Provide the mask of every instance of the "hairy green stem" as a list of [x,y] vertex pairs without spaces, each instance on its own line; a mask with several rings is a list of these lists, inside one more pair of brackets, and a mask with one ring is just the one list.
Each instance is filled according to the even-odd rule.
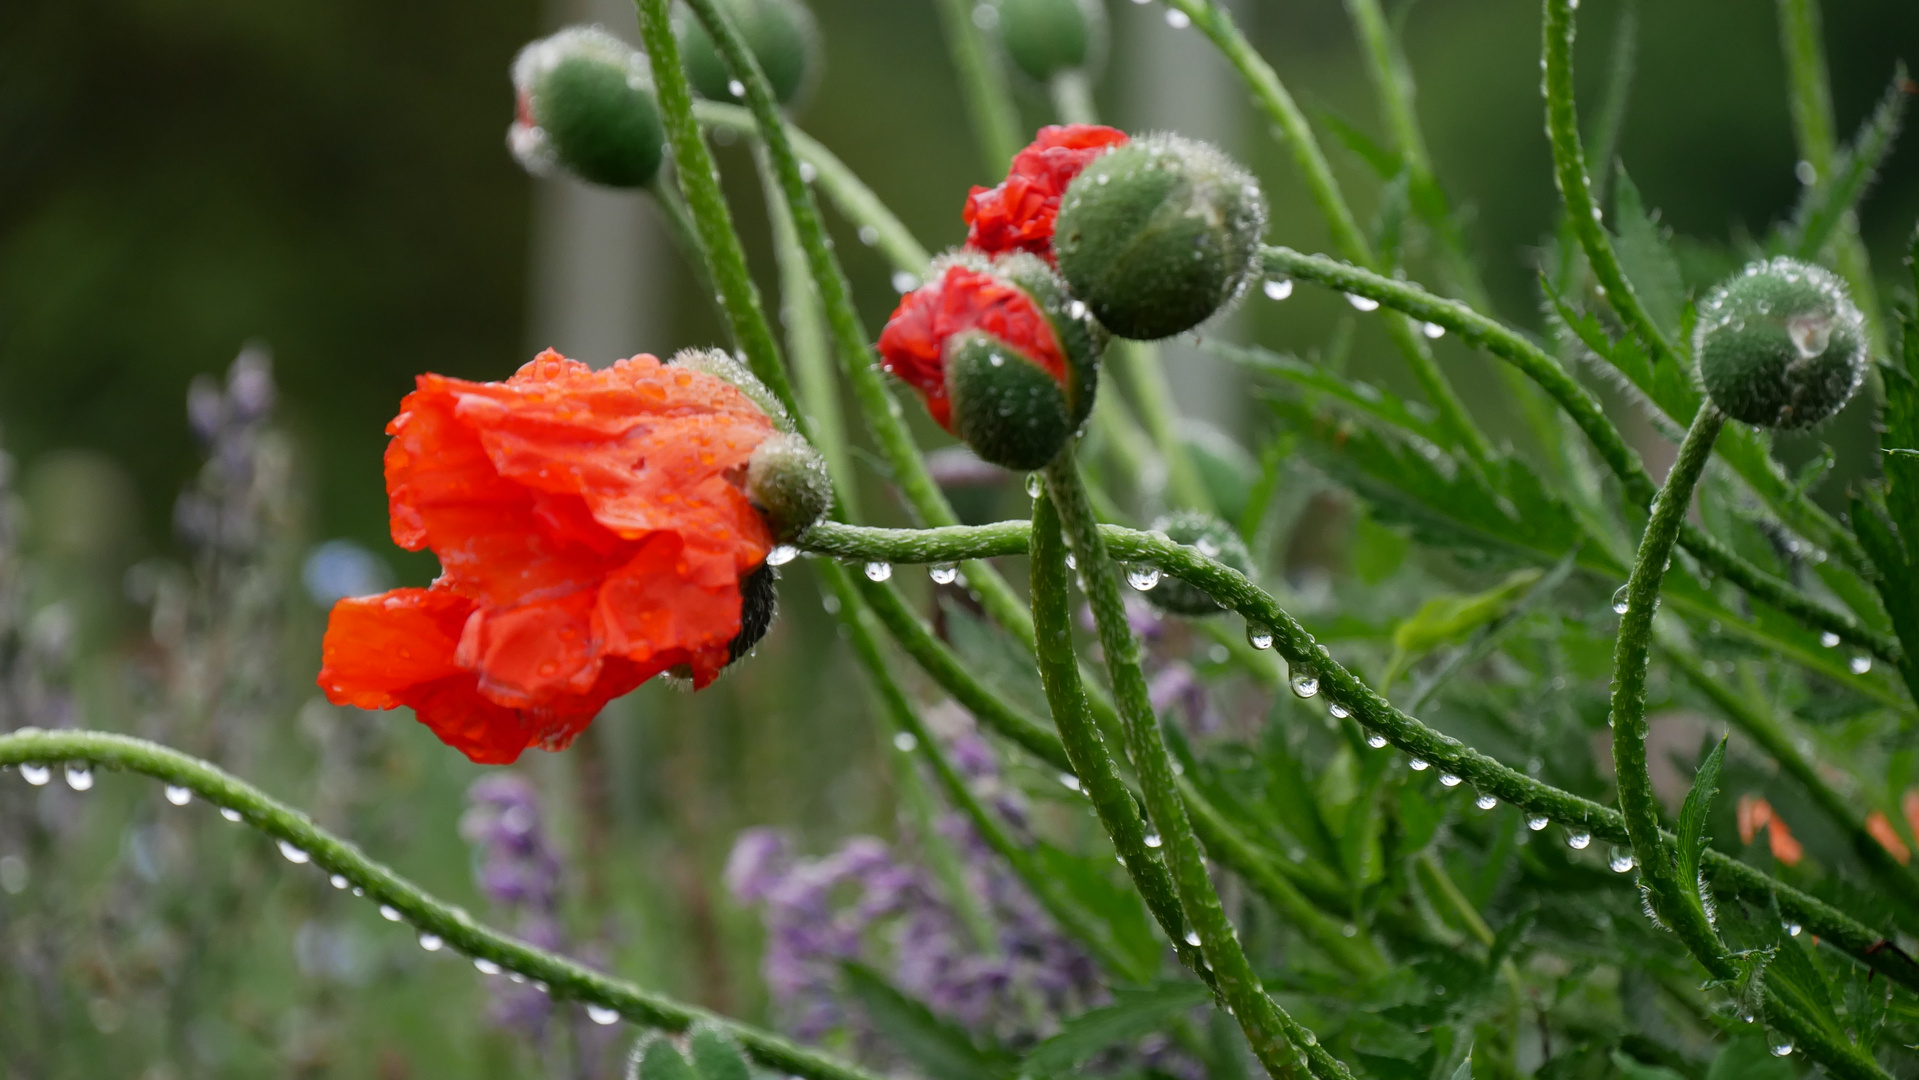
[[[1312,281],[1355,295],[1364,296],[1444,328],[1513,365],[1540,386],[1584,434],[1632,501],[1642,507],[1650,506],[1656,489],[1642,462],[1608,418],[1596,398],[1561,367],[1556,360],[1519,333],[1457,301],[1434,296],[1415,285],[1320,255],[1307,255],[1286,247],[1270,246],[1263,250],[1269,272]],[[1851,614],[1827,607],[1737,555],[1726,544],[1690,523],[1682,523],[1680,541],[1700,561],[1756,597],[1819,630],[1828,631],[1896,665],[1903,653],[1896,638],[1867,626]]]
[[1070,444],[1045,470],[1047,490],[1058,513],[1063,533],[1075,556],[1092,609],[1133,766],[1138,775],[1147,812],[1164,841],[1164,851],[1181,902],[1224,999],[1263,1066],[1274,1078],[1292,1075],[1296,1053],[1305,1057],[1309,1069],[1322,1080],[1350,1077],[1344,1066],[1318,1045],[1318,1039],[1271,1000],[1255,975],[1212,883],[1179,789],[1139,661],[1139,644],[1128,623],[1113,566],[1078,473]]
[[[1188,16],[1194,26],[1210,39],[1245,80],[1256,104],[1292,152],[1296,166],[1332,234],[1334,246],[1353,262],[1376,267],[1376,256],[1346,201],[1305,115],[1271,67],[1244,36],[1230,15],[1213,0],[1167,0],[1168,5]],[[1440,417],[1442,428],[1475,460],[1488,458],[1491,449],[1434,359],[1426,341],[1412,320],[1390,317],[1384,321],[1389,335],[1405,358],[1419,384]]]
[[357,846],[317,826],[308,817],[210,763],[145,740],[104,732],[23,728],[0,736],[0,767],[76,764],[145,774],[241,816],[242,823],[281,842],[282,852],[342,879],[359,894],[461,954],[538,982],[557,1000],[574,1000],[614,1011],[631,1023],[678,1032],[702,1021],[721,1027],[767,1068],[816,1080],[881,1080],[864,1069],[773,1034],[637,986],[479,924],[464,910],[438,899],[384,865],[367,857]]
[[[1220,604],[1274,635],[1274,650],[1295,668],[1317,673],[1322,696],[1346,709],[1361,725],[1413,757],[1424,760],[1533,815],[1546,817],[1569,830],[1617,843],[1630,842],[1619,812],[1546,784],[1438,732],[1392,706],[1343,666],[1267,593],[1237,571],[1163,537],[1113,526],[1098,529],[1110,554],[1124,561],[1151,564],[1201,589]],[[1885,945],[1885,936],[1824,902],[1717,851],[1706,850],[1702,862],[1709,876],[1727,889],[1761,902],[1776,898],[1783,912],[1855,959],[1909,988],[1919,989],[1919,966]],[[1013,521],[984,526],[919,531],[873,529],[823,523],[800,539],[803,546],[825,555],[908,563],[1026,554],[1031,530],[1026,522]]]
[[959,76],[961,93],[987,175],[996,177],[1004,172],[1021,144],[1018,117],[1002,68],[973,21],[973,0],[935,0],[953,62]]
[[[816,201],[801,172],[791,136],[763,71],[738,31],[713,0],[685,0],[714,41],[731,74],[745,85],[746,99],[791,215],[822,303],[840,360],[856,399],[908,504],[926,525],[952,525],[958,520],[927,468],[925,460],[903,420],[897,400],[888,392],[851,296],[851,289],[824,229]],[[992,618],[1031,646],[1031,621],[1024,605],[997,570],[981,562],[967,565],[968,582]],[[667,0],[639,0],[643,9],[664,8]],[[671,118],[674,108],[662,93],[662,108]],[[692,123],[690,104],[680,123]]]

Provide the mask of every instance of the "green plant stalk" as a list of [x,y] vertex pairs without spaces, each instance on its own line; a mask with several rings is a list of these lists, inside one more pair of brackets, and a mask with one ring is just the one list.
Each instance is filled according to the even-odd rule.
[[[1596,398],[1572,377],[1550,356],[1517,332],[1459,302],[1434,296],[1414,285],[1323,256],[1302,254],[1287,247],[1267,246],[1263,255],[1269,270],[1376,300],[1414,317],[1441,326],[1513,365],[1540,386],[1590,441],[1632,502],[1650,507],[1656,488],[1638,456],[1604,413]],[[1831,632],[1895,665],[1904,653],[1896,639],[1865,625],[1850,613],[1833,610],[1746,561],[1702,529],[1685,522],[1681,529],[1681,543],[1705,564],[1752,595],[1818,629]]]
[[712,274],[712,263],[684,201],[677,188],[657,179],[647,189],[670,233],[692,271],[702,294],[714,305],[723,322],[731,323]]
[[642,39],[648,54],[677,178],[719,292],[725,318],[754,375],[770,389],[807,432],[762,305],[720,185],[715,165],[692,112],[692,94],[670,23],[670,0],[636,0]]
[[1062,70],[1054,76],[1048,87],[1055,112],[1061,123],[1072,125],[1098,124],[1098,120],[1089,77],[1083,69]]
[[[1139,645],[1128,624],[1113,565],[1079,477],[1071,444],[1045,470],[1046,484],[1088,594],[1131,757],[1149,817],[1164,840],[1164,851],[1179,898],[1216,980],[1217,987],[1263,1066],[1274,1078],[1292,1076],[1296,1053],[1304,1057],[1309,1069],[1324,1080],[1349,1078],[1346,1068],[1319,1045],[1317,1039],[1268,997],[1247,959],[1213,885],[1182,799],[1139,663]],[[1062,580],[1049,584],[1056,594],[1065,588]]]
[[[714,41],[731,74],[745,85],[746,99],[791,215],[822,303],[839,357],[856,399],[908,503],[926,525],[955,525],[958,518],[926,468],[925,460],[902,419],[899,403],[887,390],[851,297],[851,288],[826,236],[816,200],[801,173],[793,143],[763,71],[738,31],[713,0],[685,0]],[[968,582],[992,617],[1031,647],[1031,619],[1022,602],[995,568],[983,563],[968,563]],[[661,103],[670,128],[690,127],[698,137],[688,98],[670,101],[662,90]],[[672,37],[663,20],[668,0],[638,0],[644,13],[658,8],[663,32]],[[739,242],[726,221],[723,231],[737,250]],[[677,82],[684,88],[685,76],[676,70]]]
[[1692,651],[1670,641],[1661,641],[1660,652],[1671,663],[1740,730],[1794,778],[1834,825],[1848,837],[1856,854],[1880,880],[1896,903],[1909,910],[1919,894],[1919,873],[1901,863],[1867,831],[1863,818],[1824,777],[1795,743],[1784,721],[1706,672]]
[[[1246,82],[1256,103],[1291,150],[1296,166],[1330,230],[1335,245],[1350,261],[1367,266],[1377,265],[1374,252],[1346,202],[1328,162],[1306,118],[1271,66],[1258,54],[1228,14],[1212,0],[1167,0],[1168,5],[1186,15],[1221,51]],[[1490,447],[1438,365],[1417,326],[1405,318],[1387,318],[1384,325],[1441,420],[1442,427],[1477,461],[1490,457]]]
[[973,0],[935,0],[953,63],[959,75],[961,92],[987,176],[1003,175],[1021,144],[1018,117],[1002,68],[972,20]]
[[[1618,811],[1543,783],[1430,728],[1392,706],[1343,666],[1267,593],[1237,571],[1164,538],[1110,525],[1099,530],[1110,555],[1125,561],[1151,564],[1200,588],[1219,603],[1274,634],[1274,650],[1289,663],[1318,673],[1322,694],[1346,708],[1360,724],[1402,751],[1471,782],[1475,788],[1567,828],[1615,843],[1630,843]],[[880,559],[898,563],[937,562],[1026,554],[1030,535],[1029,523],[1013,521],[984,526],[926,530],[888,530],[823,523],[801,538],[802,547],[843,558]],[[1910,988],[1919,990],[1919,966],[1883,946],[1885,936],[1824,902],[1710,848],[1702,854],[1708,876],[1731,891],[1760,902],[1776,898],[1781,911],[1865,965]]]
[[[816,185],[849,221],[859,227],[872,229],[876,237],[875,246],[894,268],[918,275],[923,274],[932,257],[908,229],[854,173],[827,148],[789,123],[787,129],[796,155],[814,170]],[[693,104],[694,115],[702,126],[727,131],[739,136],[759,140],[759,129],[751,112],[744,107],[696,99]],[[775,187],[775,181],[769,177],[768,187]]]
[[1601,222],[1601,213],[1593,194],[1577,120],[1572,71],[1573,7],[1571,0],[1544,0],[1543,85],[1555,179],[1565,205],[1568,221],[1611,307],[1630,331],[1642,341],[1657,362],[1682,363],[1678,355],[1642,305],[1626,277]]
[[477,923],[465,910],[438,899],[363,853],[357,846],[317,826],[307,816],[209,763],[146,740],[105,732],[24,728],[0,736],[0,767],[34,764],[55,766],[65,762],[140,773],[189,791],[214,805],[240,813],[244,824],[305,854],[320,871],[341,876],[371,903],[391,908],[420,933],[439,937],[447,946],[475,960],[483,960],[541,983],[556,1000],[573,1000],[613,1010],[633,1024],[679,1032],[698,1022],[713,1023],[739,1042],[751,1056],[769,1068],[819,1080],[882,1080],[873,1073],[770,1033],[605,974]]
[[[1655,911],[1714,979],[1736,980],[1739,970],[1713,926],[1694,882],[1680,882],[1675,850],[1662,829],[1647,760],[1646,685],[1660,585],[1698,481],[1712,453],[1712,446],[1727,418],[1709,402],[1702,406],[1655,501],[1627,585],[1627,607],[1617,634],[1611,702],[1612,741],[1619,803],[1632,849]],[[1867,1054],[1816,1025],[1769,988],[1766,995],[1767,1017],[1837,1076],[1875,1079],[1886,1075]]]

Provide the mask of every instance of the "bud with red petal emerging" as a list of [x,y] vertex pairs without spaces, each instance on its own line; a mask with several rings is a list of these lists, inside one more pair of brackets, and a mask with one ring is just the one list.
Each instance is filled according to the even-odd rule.
[[511,72],[517,95],[516,118],[509,130],[508,145],[523,167],[539,176],[560,169],[593,183],[614,187],[644,187],[656,177],[664,157],[665,135],[645,60],[641,53],[599,27],[572,27],[526,45],[516,59]]
[[1052,262],[1054,226],[1063,193],[1090,161],[1114,147],[1128,143],[1128,135],[1116,129],[1097,125],[1069,125],[1043,127],[1034,142],[1014,156],[1007,178],[993,189],[973,187],[962,214],[969,227],[967,246],[990,255],[1024,250]]
[[774,539],[783,542],[792,541],[824,517],[832,502],[832,483],[823,456],[795,430],[791,418],[776,396],[740,361],[718,349],[686,349],[675,355],[670,363],[712,375],[732,385],[755,403],[780,430],[757,445],[748,461],[744,488],[754,507],[766,521]]
[[1083,170],[1067,189],[1058,212],[1053,243],[1058,267],[1072,290],[1115,335],[1144,340],[1166,338],[1199,325],[1241,294],[1255,275],[1266,218],[1265,199],[1251,174],[1210,144],[1170,135],[1151,135],[1110,151]]
[[1089,318],[1085,305],[1071,299],[1058,277],[1037,257],[1021,253],[990,260],[964,253],[936,262],[928,284],[904,297],[878,341],[884,368],[921,393],[933,418],[964,441],[984,460],[1012,469],[1035,469],[1048,464],[1086,419],[1093,401],[1104,331]]

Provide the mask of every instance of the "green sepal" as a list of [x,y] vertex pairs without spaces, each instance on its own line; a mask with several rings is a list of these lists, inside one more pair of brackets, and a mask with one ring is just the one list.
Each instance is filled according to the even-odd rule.
[[1018,350],[982,331],[969,331],[949,339],[945,346],[945,378],[956,433],[981,459],[1014,470],[1031,470],[1043,467],[1055,457],[1076,428],[1063,389],[1053,376]]
[[1070,294],[1064,281],[1039,257],[1023,252],[999,256],[991,264],[991,271],[1021,288],[1048,319],[1066,360],[1065,396],[1072,426],[1077,429],[1089,418],[1096,396],[1099,364],[1109,335],[1105,327],[1091,317],[1087,307]]
[[788,432],[775,432],[763,441],[749,457],[746,486],[749,499],[765,520],[775,539],[783,543],[795,539],[823,517],[832,501],[832,483],[823,457],[804,437]]
[[645,85],[635,86],[627,69],[594,57],[575,55],[560,60],[540,78],[533,89],[536,117],[550,144],[557,164],[585,181],[610,187],[631,188],[647,186],[656,177],[664,158],[665,134],[657,104]]

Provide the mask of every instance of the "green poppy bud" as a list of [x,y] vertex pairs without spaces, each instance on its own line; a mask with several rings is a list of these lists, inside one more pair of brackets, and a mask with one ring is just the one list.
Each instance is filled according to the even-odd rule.
[[1043,83],[1064,71],[1095,69],[1103,55],[1107,34],[1107,18],[1100,0],[999,0],[997,6],[998,30],[1008,56],[1021,72]]
[[688,348],[677,352],[667,363],[702,372],[726,382],[742,392],[783,431],[795,431],[791,417],[775,394],[761,382],[741,360],[723,350]]
[[1749,265],[1742,273],[1718,286],[1701,306],[1693,344],[1701,379],[1712,403],[1729,417],[1757,426],[1784,429],[1804,428],[1828,418],[1844,406],[1862,382],[1867,368],[1867,337],[1863,316],[1836,275],[1818,266],[1782,257]]
[[749,457],[746,487],[748,497],[767,523],[776,541],[787,542],[799,536],[823,517],[832,501],[832,483],[822,455],[802,436],[789,432],[777,432],[764,440]]
[[1063,194],[1053,240],[1059,270],[1072,290],[1115,335],[1142,340],[1162,339],[1198,326],[1240,295],[1255,275],[1266,218],[1265,200],[1254,178],[1214,146],[1176,136],[1160,134],[1141,137],[1096,157],[1084,167]]
[[591,183],[626,188],[646,186],[656,177],[665,155],[664,131],[644,56],[599,27],[572,27],[524,46],[513,64],[512,75],[516,91],[516,117],[509,130],[508,145],[523,167],[539,176],[561,169]]
[[[1184,511],[1158,519],[1153,523],[1151,531],[1162,533],[1176,543],[1196,548],[1200,554],[1224,564],[1251,578],[1254,574],[1251,553],[1235,529],[1223,520],[1206,513]],[[1164,575],[1143,595],[1153,606],[1169,613],[1195,617],[1218,614],[1226,610],[1200,588],[1171,575]]]
[[[717,4],[738,30],[766,76],[778,103],[790,104],[804,96],[816,78],[819,69],[821,48],[816,22],[811,10],[797,0],[717,0]],[[731,72],[703,24],[689,12],[682,12],[675,24],[685,69],[696,92],[713,101],[736,101],[744,96],[744,89]]]

